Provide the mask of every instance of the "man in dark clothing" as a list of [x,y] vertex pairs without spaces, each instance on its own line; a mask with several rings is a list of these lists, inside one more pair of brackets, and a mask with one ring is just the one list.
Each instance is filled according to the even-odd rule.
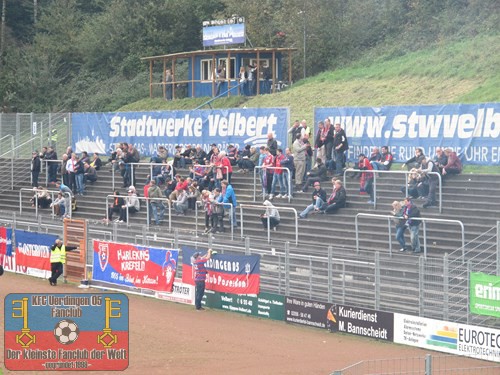
[[57,171],[58,169],[57,154],[53,148],[49,146],[46,154],[44,159],[46,160],[50,160],[51,161],[47,162],[48,178],[48,182],[54,184],[57,180]]
[[276,156],[278,145],[276,139],[274,139],[273,134],[271,131],[267,136],[268,140],[267,141],[267,147],[274,158],[275,155]]
[[41,163],[39,155],[37,151],[34,151],[32,154],[31,168],[32,180],[32,187],[38,187],[38,181],[39,175],[41,168]]
[[313,184],[314,182],[323,181],[327,180],[327,169],[321,158],[317,158],[316,161],[316,165],[315,167],[311,169],[311,171],[306,173],[306,180],[303,186],[302,191],[303,192],[307,192],[309,186]]
[[198,251],[192,256],[191,261],[194,271],[195,293],[195,306],[196,310],[203,310],[205,309],[201,306],[201,302],[205,291],[205,284],[206,280],[207,272],[205,264],[211,258],[212,254],[212,249],[208,249],[207,253],[203,257]]
[[331,214],[336,212],[340,208],[346,207],[346,191],[341,181],[339,180],[332,179],[333,185],[333,189],[332,193],[325,204],[322,206],[321,211],[327,214]]
[[341,127],[341,126],[338,122],[335,126],[333,146],[334,151],[336,171],[336,175],[338,176],[342,175],[342,170],[345,164],[345,153],[348,149],[348,143],[345,131]]
[[312,193],[312,202],[313,203],[308,206],[299,214],[299,218],[303,219],[307,217],[308,213],[314,210],[315,212],[319,212],[321,208],[326,201],[326,191],[321,188],[320,182],[315,182],[314,185],[314,190]]
[[405,205],[403,213],[403,217],[406,221],[406,225],[407,225],[410,231],[410,236],[412,248],[414,253],[420,253],[421,249],[420,250],[419,233],[419,227],[421,220],[416,220],[414,219],[420,217],[420,212],[418,208],[413,204],[411,197],[406,197],[404,201]]

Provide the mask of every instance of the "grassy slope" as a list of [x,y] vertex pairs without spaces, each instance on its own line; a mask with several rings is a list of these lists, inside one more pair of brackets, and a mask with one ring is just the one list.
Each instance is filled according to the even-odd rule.
[[[273,95],[265,95],[248,99],[237,97],[218,99],[211,106],[217,108],[245,106],[250,107],[289,107],[292,119],[305,119],[312,124],[314,107],[329,106],[368,106],[421,104],[500,102],[500,36],[481,36],[470,40],[433,46],[428,49],[397,57],[368,55],[350,67],[323,73],[298,82],[286,91]],[[118,111],[193,109],[202,104],[210,98],[199,98],[167,102],[161,99],[145,99],[120,108]]]

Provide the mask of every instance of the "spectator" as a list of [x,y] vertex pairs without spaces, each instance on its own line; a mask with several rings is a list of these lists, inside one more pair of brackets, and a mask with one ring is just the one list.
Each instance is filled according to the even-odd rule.
[[306,137],[304,136],[310,137],[312,133],[311,130],[311,128],[307,125],[307,121],[304,119],[302,119],[300,126],[301,124],[300,133],[302,138]]
[[221,177],[220,180],[222,180],[227,179],[229,183],[231,182],[232,172],[233,171],[232,166],[229,159],[228,158],[225,151],[221,151],[219,154],[216,164],[217,178]]
[[318,124],[318,130],[316,134],[315,141],[315,148],[317,153],[317,157],[321,159],[324,163],[326,160],[326,156],[325,145],[326,135],[324,131],[325,126],[323,121],[319,121]]
[[205,164],[205,160],[207,156],[206,152],[205,152],[200,144],[199,144],[197,145],[196,145],[194,154],[193,159],[193,161],[194,163],[203,165]]
[[333,185],[333,189],[332,193],[328,199],[325,203],[321,208],[321,211],[327,214],[331,214],[336,212],[337,210],[346,206],[346,191],[341,181],[339,180],[332,179]]
[[456,153],[449,148],[445,149],[445,153],[447,157],[448,158],[447,163],[442,169],[442,175],[444,176],[448,176],[454,174],[460,174],[462,171],[462,164]]
[[262,163],[263,176],[265,181],[266,194],[269,195],[269,199],[273,199],[272,193],[272,189],[274,170],[274,158],[270,151],[268,147],[266,147],[265,150],[265,156]]
[[177,199],[174,203],[173,201],[173,206],[175,210],[177,215],[181,215],[184,216],[188,208],[188,195],[186,191],[187,190],[181,189],[183,190],[179,190],[177,195]]
[[207,234],[212,231],[212,227],[214,229],[212,213],[213,215],[213,195],[207,190],[203,190],[201,193],[201,200],[203,209],[205,216],[205,229],[203,233],[203,234]]
[[[406,188],[405,186],[401,187],[401,192],[406,196],[410,196],[413,198],[418,198],[419,196],[418,186],[421,181],[420,182],[421,173],[418,169],[414,168],[410,170],[410,174],[408,174],[407,184]],[[428,194],[428,190],[426,194],[427,195]]]
[[57,171],[58,169],[57,154],[53,148],[53,147],[49,146],[47,149],[47,153],[45,155],[44,159],[49,161],[46,164],[48,172],[48,180],[49,184],[55,184],[57,181]]
[[64,217],[65,215],[65,204],[66,200],[63,196],[62,192],[58,192],[57,198],[51,203],[50,207],[54,208],[53,209],[54,214],[59,217]]
[[308,206],[299,214],[299,218],[303,219],[307,217],[308,214],[312,211],[319,213],[323,205],[326,201],[326,191],[322,189],[319,181],[314,183],[314,190],[312,193],[312,203]]
[[412,249],[414,253],[420,253],[419,230],[420,220],[414,220],[420,217],[420,212],[418,208],[414,205],[410,197],[406,197],[404,201],[405,206],[404,207],[403,217],[406,221],[406,224],[410,230],[410,234]]
[[175,186],[175,189],[171,192],[169,196],[168,196],[171,201],[173,201],[177,200],[180,193],[187,190],[189,183],[184,177],[179,176],[179,177]]
[[63,154],[62,158],[61,171],[62,180],[63,184],[64,184],[68,186],[70,185],[69,171],[67,170],[68,154]]
[[312,169],[310,172],[307,172],[306,177],[306,181],[303,186],[302,188],[302,192],[307,192],[309,186],[318,181],[325,181],[328,179],[327,176],[327,169],[321,158],[317,158],[316,160],[316,164]]
[[[439,175],[439,169],[430,158],[427,158],[422,161],[421,168],[422,172],[426,174],[429,186],[429,190],[427,198],[427,201],[423,204],[423,208],[426,208],[437,205],[436,196],[436,191],[439,180],[438,173]],[[433,171],[435,173],[429,173]]]
[[74,165],[74,170],[76,186],[76,191],[78,195],[84,195],[85,189],[84,175],[85,171],[83,162],[75,154]]
[[52,202],[52,200],[47,188],[46,188],[42,186],[33,189],[35,193],[32,199],[31,198],[32,206],[33,207],[35,207],[35,203],[39,208],[49,208]]
[[448,158],[446,154],[441,147],[437,147],[435,153],[436,151],[436,154],[433,160],[434,164],[439,168],[440,172],[441,173],[442,173],[442,169],[448,162]]
[[404,214],[404,202],[395,201],[391,204],[393,209],[391,213],[393,214],[396,219],[396,239],[400,246],[400,251],[402,252],[406,250],[405,236],[404,235],[406,228],[406,221],[403,216]]
[[272,132],[269,132],[267,135],[267,147],[269,150],[269,151],[273,157],[277,155],[276,154],[278,148],[278,144]]
[[[370,200],[367,202],[370,204],[374,204],[373,177],[374,179],[373,173],[369,172],[362,172],[360,179],[360,193],[363,194],[365,193],[370,195]],[[368,159],[364,154],[360,154],[358,158],[359,161],[358,166],[361,171],[369,171],[374,170]]]
[[227,151],[226,155],[230,162],[231,166],[235,166],[237,163],[238,152],[238,148],[237,147],[233,145],[229,145]]
[[373,149],[369,159],[370,163],[376,162],[380,162],[381,158],[381,154],[379,148],[375,146]]
[[286,194],[282,195],[284,199],[288,197],[292,198],[293,192],[293,185],[291,179],[294,173],[294,157],[290,149],[286,147],[284,157],[281,162],[281,166],[283,167],[283,173],[282,178],[284,183],[285,189],[285,193]]
[[137,196],[136,190],[134,186],[130,186],[128,190],[128,194],[125,200],[120,209],[120,217],[115,221],[122,223],[128,221],[128,217],[132,214],[139,212],[140,208],[140,202]]
[[72,155],[71,153],[71,158],[67,161],[66,165],[66,169],[68,173],[69,180],[69,184],[68,185],[73,192],[73,194],[77,192],[75,172],[76,170],[76,165],[78,161],[75,153],[73,153]]
[[334,138],[334,134],[335,130],[331,123],[330,119],[328,117],[325,121],[324,130],[322,136],[325,147],[325,154],[326,160],[324,161],[325,165],[333,163],[332,162],[333,158]]
[[205,290],[205,284],[207,273],[205,263],[211,258],[212,254],[212,250],[208,248],[207,254],[203,256],[198,252],[194,253],[193,257],[191,259],[191,264],[193,265],[195,286],[195,306],[196,310],[204,310],[201,304]]
[[124,199],[121,197],[119,191],[115,190],[114,193],[113,201],[110,205],[109,204],[107,217],[103,220],[106,223],[110,223],[108,222],[112,221],[113,213],[119,213],[121,212],[121,208],[125,203]]
[[380,156],[380,160],[378,161],[371,161],[371,164],[374,170],[390,170],[393,161],[393,157],[392,153],[390,153],[388,146],[382,146],[381,150],[382,152]]
[[[222,187],[221,194],[219,197],[219,203],[223,203],[225,204],[229,203],[233,206],[225,205],[224,208],[230,210],[230,219],[229,219],[231,226],[235,227],[239,226],[238,225],[236,217],[236,212],[237,202],[235,193],[233,188],[231,184],[226,180],[222,180]],[[232,210],[232,215],[231,213]]]
[[311,144],[309,141],[309,135],[305,134],[303,137],[303,141],[306,146],[306,150],[305,159],[306,157],[305,172],[303,177],[303,181],[305,179],[306,175],[311,169],[312,165],[312,161],[313,151]]
[[92,160],[90,164],[90,166],[94,168],[97,172],[98,171],[101,169],[102,165],[102,161],[98,153],[94,153],[93,156]]
[[253,171],[255,167],[256,163],[258,163],[259,153],[258,153],[256,148],[249,145],[247,145],[241,156],[238,161],[238,165],[243,173],[248,173],[248,171]]
[[87,163],[84,163],[84,181],[87,182],[93,183],[97,181],[97,174],[96,169]]
[[422,149],[420,148],[416,148],[415,151],[415,155],[404,163],[401,168],[407,167],[408,170],[411,170],[413,168],[420,168],[422,162],[425,158],[425,156]]
[[291,134],[291,143],[292,143],[297,139],[297,135],[301,133],[302,128],[299,120],[295,120],[294,124],[289,128],[288,133]]
[[299,134],[294,142],[292,147],[293,151],[296,187],[301,190],[302,186],[302,183],[305,172],[306,164],[306,152],[308,145],[304,143],[300,134]]
[[213,221],[212,228],[212,233],[219,232],[225,232],[224,225],[224,205],[218,202],[222,196],[219,188],[215,188],[213,192],[212,209],[212,217]]
[[39,155],[37,151],[34,151],[32,154],[31,166],[32,186],[33,187],[38,187],[38,181],[41,168],[41,161]]
[[280,216],[278,211],[274,205],[268,200],[265,200],[263,204],[266,208],[266,209],[265,213],[261,214],[261,220],[265,231],[266,230],[267,231],[269,226],[269,229],[276,231],[276,227],[279,225],[280,221]]
[[342,170],[345,165],[345,153],[348,149],[348,141],[345,132],[341,127],[341,126],[338,122],[335,126],[333,146],[334,150],[335,162],[336,172],[336,176],[342,176]]
[[149,187],[147,190],[147,195],[149,206],[151,209],[154,220],[156,225],[160,225],[160,223],[164,218],[165,207],[163,203],[159,198],[164,198],[163,194],[160,188],[156,184],[155,180],[150,180]]
[[196,206],[198,199],[199,198],[201,194],[197,187],[198,187],[195,181],[188,188],[187,192],[188,200],[188,209],[195,210],[196,210]]
[[275,197],[278,198],[284,197],[287,195],[286,191],[287,191],[283,177],[283,170],[281,167],[281,163],[285,158],[282,152],[282,148],[278,148],[276,157],[274,159],[274,165],[276,169],[274,170],[274,174],[272,182],[270,199],[271,199],[275,196],[276,186],[278,184],[280,189],[280,193]]

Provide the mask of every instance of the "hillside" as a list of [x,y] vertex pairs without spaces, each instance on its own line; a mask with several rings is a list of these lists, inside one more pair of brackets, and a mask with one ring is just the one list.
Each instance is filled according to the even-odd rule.
[[[414,104],[465,103],[495,102],[500,100],[500,36],[482,36],[465,41],[434,46],[430,48],[402,56],[392,57],[388,54],[374,58],[369,54],[349,67],[323,73],[299,82],[283,92],[272,95],[264,95],[248,99],[241,97],[223,98],[217,100],[211,105],[215,108],[236,107],[240,106],[253,107],[290,107],[292,120],[305,118],[310,124],[313,120],[313,107],[318,106],[368,106]],[[186,99],[167,102],[160,98],[152,99],[147,98],[116,109],[121,111],[192,109],[202,104],[210,98]]]

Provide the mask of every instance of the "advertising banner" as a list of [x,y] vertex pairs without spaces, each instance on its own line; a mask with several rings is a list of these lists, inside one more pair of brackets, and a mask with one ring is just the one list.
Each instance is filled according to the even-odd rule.
[[12,228],[0,227],[0,255],[12,256]]
[[[260,255],[238,255],[216,254],[205,264],[208,272],[206,280],[206,289],[220,292],[238,294],[258,294],[260,286]],[[182,281],[187,284],[194,285],[194,277],[193,273],[194,269],[191,263],[191,258],[195,252],[200,251],[195,249],[187,247],[182,247],[182,255],[183,262],[182,277]],[[201,252],[205,254],[206,250]]]
[[470,311],[476,314],[500,317],[500,277],[481,273],[470,272]]
[[257,317],[265,318],[273,320],[284,321],[284,310],[285,297],[277,294],[262,292],[257,296],[245,295],[238,295],[227,293],[222,293],[211,291],[206,291],[205,296],[202,302],[206,307],[215,308]]
[[10,294],[5,297],[4,312],[4,335],[5,353],[4,364],[7,369],[13,371],[21,370],[26,371],[104,371],[125,370],[129,365],[129,317],[128,298],[123,294],[115,293],[75,294],[25,294]]
[[16,248],[15,262],[17,271],[24,269],[26,269],[26,272],[21,272],[29,275],[44,278],[50,277],[50,272],[51,268],[50,263],[50,257],[51,247],[55,242],[58,237],[54,235],[37,233],[20,230],[15,230]]
[[299,324],[323,329],[330,328],[331,324],[335,324],[334,309],[334,305],[329,303],[319,302],[301,298],[287,296],[285,299],[285,321],[289,323]]
[[334,305],[332,311],[335,321],[330,326],[330,330],[333,332],[341,332],[389,341],[393,341],[394,314],[367,309],[353,307],[342,305]]
[[401,314],[394,314],[394,342],[397,343],[464,356],[491,361],[500,362],[500,330],[443,321]]
[[205,47],[225,45],[237,44],[241,44],[245,43],[245,23],[235,24],[215,26],[209,26],[203,28],[203,46]]
[[173,285],[172,291],[171,293],[165,292],[156,292],[156,298],[184,304],[194,305],[195,293],[195,289],[193,285],[182,283],[182,280],[179,278],[175,278]]
[[153,248],[120,243],[109,242],[94,240],[93,246],[94,252],[93,280],[108,282],[113,284],[146,289],[158,291],[171,292],[175,277],[178,258],[178,249],[169,249]]
[[418,147],[422,148],[427,156],[434,157],[436,147],[452,148],[466,164],[493,165],[500,165],[500,103],[486,103],[482,104],[468,104],[405,106],[361,107],[315,108],[315,122],[329,118],[333,124],[340,123],[345,131],[350,145],[348,156],[352,162],[361,152],[369,156],[374,145],[378,147],[388,145],[394,157],[394,161],[404,162],[414,156],[414,150]]
[[225,150],[229,144],[238,145],[241,150],[247,144],[254,146],[266,145],[268,133],[273,133],[280,147],[285,148],[287,144],[287,130],[289,122],[289,110],[285,108],[264,108],[238,109],[175,111],[100,113],[73,113],[72,118],[72,144],[76,152],[96,152],[102,154],[110,154],[115,148],[117,143],[124,142],[133,144],[143,156],[151,156],[157,149],[159,145],[164,145],[172,156],[175,145],[200,144],[205,151],[210,150],[210,145],[214,143]]

